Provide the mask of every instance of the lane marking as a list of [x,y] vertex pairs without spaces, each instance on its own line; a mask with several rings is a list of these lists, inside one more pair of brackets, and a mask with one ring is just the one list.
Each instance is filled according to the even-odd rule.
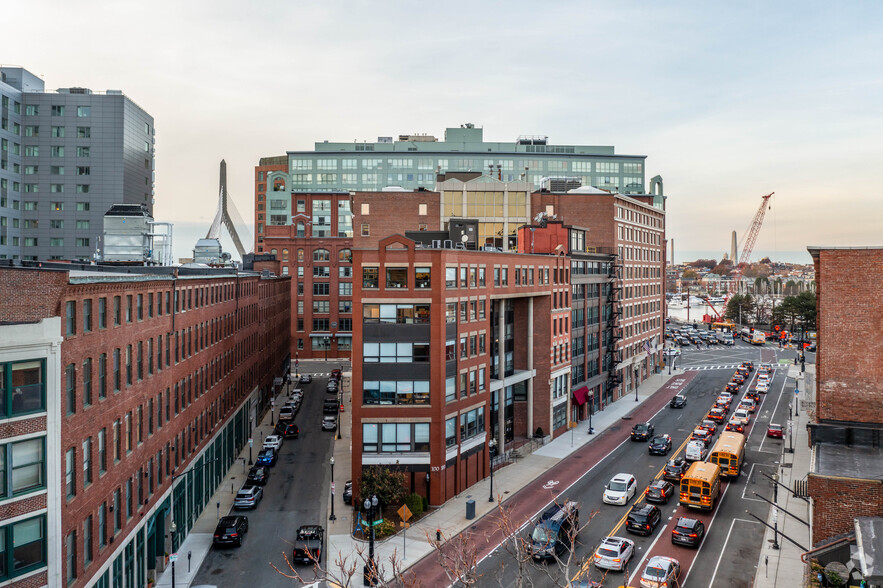
[[[726,552],[726,547],[733,529],[735,522],[748,522],[754,524],[761,524],[756,521],[734,518],[731,523],[725,542],[718,559],[709,583],[709,588],[714,585],[714,581],[721,561],[723,556]],[[684,584],[686,581],[686,576],[684,579]]]
[[[756,464],[752,463],[746,483],[742,493],[742,499],[747,500],[763,502],[763,500],[756,498],[745,497],[745,493],[748,489],[748,486],[752,479],[753,471]],[[767,464],[761,464],[765,466]]]
[[[785,387],[787,383],[787,375],[782,384],[782,386],[772,413],[769,420],[769,423],[772,423],[774,418],[780,401],[783,395]],[[765,434],[758,448],[758,451],[763,451],[763,445],[767,437]],[[776,452],[769,452],[772,453],[779,453],[778,451]]]

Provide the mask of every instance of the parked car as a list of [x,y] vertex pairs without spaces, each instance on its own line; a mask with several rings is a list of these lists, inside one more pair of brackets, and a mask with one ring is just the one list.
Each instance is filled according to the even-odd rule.
[[353,486],[352,480],[350,480],[345,482],[343,493],[343,500],[346,505],[351,505],[353,500],[352,490]]
[[626,530],[633,533],[644,535],[650,535],[656,527],[661,522],[661,512],[659,508],[653,505],[647,504],[638,504],[632,508],[627,517],[626,526]]
[[686,517],[680,517],[672,531],[671,542],[674,544],[684,545],[690,547],[698,547],[701,543],[705,534],[705,526],[703,522],[699,520]]
[[689,465],[686,461],[684,457],[678,457],[670,460],[663,469],[663,479],[669,481],[679,484],[681,479],[687,470]]
[[342,370],[340,369],[332,369],[330,376],[332,378],[339,381],[341,379],[342,375]]
[[624,473],[620,473],[613,477],[605,487],[602,499],[606,504],[626,505],[636,492],[637,485],[635,477],[630,474]]
[[290,421],[278,421],[274,429],[275,435],[280,435],[284,438],[299,438],[299,428],[294,422],[289,420]]
[[213,545],[217,546],[224,545],[232,545],[241,546],[244,534],[248,532],[248,521],[247,517],[239,515],[223,516],[219,521],[213,534]]
[[337,414],[339,409],[338,402],[336,398],[326,398],[326,399],[323,405],[323,414]]
[[253,466],[250,470],[247,479],[247,484],[263,486],[266,484],[270,475],[270,469],[265,466]]
[[329,380],[327,384],[326,385],[326,392],[329,393],[337,393],[338,391],[338,385],[336,381],[334,380]]
[[308,374],[302,374],[299,379],[299,383],[302,384],[308,384],[312,382],[312,375]]
[[234,499],[234,509],[256,508],[257,505],[261,500],[263,496],[263,490],[261,486],[245,484],[238,492]]
[[666,455],[672,448],[672,441],[671,436],[667,434],[662,434],[664,435],[655,436],[649,441],[648,450],[650,455]]
[[728,422],[725,428],[726,431],[731,431],[740,433],[744,433],[744,424],[740,420],[731,418]]
[[780,424],[770,423],[767,430],[767,436],[773,438],[777,438],[782,439],[784,435],[783,427]]
[[654,434],[654,426],[648,422],[644,423],[640,423],[633,426],[631,433],[631,439],[634,441],[644,441],[649,439]]
[[613,536],[609,536],[603,538],[593,557],[595,568],[619,571],[625,570],[635,551],[635,544],[632,540],[625,538]]
[[273,449],[277,451],[280,449],[283,443],[283,437],[280,435],[269,435],[264,439],[263,446],[264,449]]
[[337,427],[337,416],[324,416],[322,423],[322,431],[336,431]]
[[300,402],[303,400],[304,393],[302,389],[297,388],[292,391],[290,395],[291,401]]
[[687,402],[687,398],[683,395],[678,394],[673,397],[669,404],[671,408],[683,408]]
[[292,420],[294,419],[296,411],[290,406],[284,406],[280,408],[279,415],[279,421]]
[[673,496],[676,492],[675,486],[671,483],[665,480],[654,480],[645,491],[645,500],[648,502],[667,504],[671,496]]
[[256,465],[264,465],[271,466],[275,464],[278,458],[278,453],[276,450],[267,448],[268,449],[262,449],[258,454],[256,462]]
[[317,525],[305,525],[298,528],[293,551],[292,562],[296,564],[313,565],[321,562],[324,536],[324,528]]
[[680,565],[677,559],[664,556],[653,556],[648,561],[641,575],[640,584],[641,588],[659,588],[676,586],[677,579],[680,574]]

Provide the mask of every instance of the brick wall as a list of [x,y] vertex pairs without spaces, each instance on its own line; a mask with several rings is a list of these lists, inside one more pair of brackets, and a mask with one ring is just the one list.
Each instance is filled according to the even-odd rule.
[[1,268],[0,274],[0,322],[21,322],[38,321],[46,317],[59,315],[61,310],[58,305],[60,294],[65,289],[68,279],[68,271],[37,271],[27,268]]
[[812,540],[814,546],[837,535],[853,531],[854,527],[853,520],[855,516],[883,516],[883,481],[823,476],[811,473],[808,477],[808,492],[813,501]]
[[43,571],[28,577],[14,581],[4,585],[4,588],[41,588],[48,585],[48,571]]
[[[419,230],[421,224],[425,224],[427,230],[440,230],[440,194],[429,191],[416,191],[414,192],[356,192],[353,196],[353,247],[357,248],[376,247],[380,240],[394,234],[404,235],[405,231]],[[369,225],[369,235],[362,236],[362,224]],[[426,205],[426,215],[420,215],[420,204]],[[368,205],[367,214],[363,214],[363,203]]]
[[818,304],[817,417],[820,421],[831,420],[883,424],[883,342],[883,314],[879,311],[883,298],[880,294],[880,285],[883,281],[883,249],[821,249],[816,261],[816,276]]

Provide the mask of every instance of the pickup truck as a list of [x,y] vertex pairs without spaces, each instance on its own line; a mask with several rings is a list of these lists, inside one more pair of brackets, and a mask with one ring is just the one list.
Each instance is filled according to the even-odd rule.
[[317,525],[306,525],[298,528],[293,551],[292,562],[295,564],[313,565],[321,562],[324,539],[324,528]]

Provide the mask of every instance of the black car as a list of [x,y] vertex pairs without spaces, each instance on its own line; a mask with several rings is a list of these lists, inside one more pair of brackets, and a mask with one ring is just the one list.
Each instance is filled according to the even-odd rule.
[[270,469],[265,466],[255,466],[250,469],[247,479],[247,484],[265,486],[270,475]]
[[662,435],[652,437],[648,446],[649,455],[666,455],[672,448],[672,440],[669,434],[664,434]]
[[352,504],[353,497],[352,494],[352,489],[353,485],[351,480],[345,482],[343,493],[343,500],[345,504],[350,505]]
[[645,492],[645,498],[647,502],[667,504],[669,500],[675,493],[675,486],[669,482],[664,480],[656,480],[650,484],[650,485]]
[[641,423],[637,424],[632,428],[631,435],[631,439],[634,441],[644,441],[649,439],[654,434],[654,426],[648,422],[646,423]]
[[324,535],[324,528],[317,525],[305,525],[298,528],[293,550],[292,563],[296,564],[313,565],[322,562],[322,551]]
[[323,405],[323,414],[338,414],[339,406],[336,398],[326,398],[326,399]]
[[291,438],[298,438],[299,434],[299,427],[293,422],[289,420],[287,421],[279,421],[274,428],[274,434],[281,436],[286,439]]
[[705,531],[705,526],[702,521],[685,517],[680,517],[672,531],[671,540],[673,544],[678,544],[693,547],[698,547],[701,543],[704,537]]
[[309,374],[302,374],[299,379],[299,383],[303,384],[307,384],[312,382],[312,376]]
[[669,461],[664,468],[663,473],[663,479],[679,484],[681,479],[686,472],[689,464],[686,461],[684,457],[678,457]]
[[231,545],[242,546],[243,535],[248,531],[248,520],[246,516],[225,516],[220,519],[213,536],[213,545],[217,546],[224,545]]
[[659,508],[653,505],[645,504],[638,504],[632,508],[628,515],[626,525],[627,531],[638,534],[646,535],[650,535],[656,527],[661,522],[661,512]]
[[679,394],[674,396],[670,402],[670,408],[681,408],[685,407],[688,399],[684,396]]

